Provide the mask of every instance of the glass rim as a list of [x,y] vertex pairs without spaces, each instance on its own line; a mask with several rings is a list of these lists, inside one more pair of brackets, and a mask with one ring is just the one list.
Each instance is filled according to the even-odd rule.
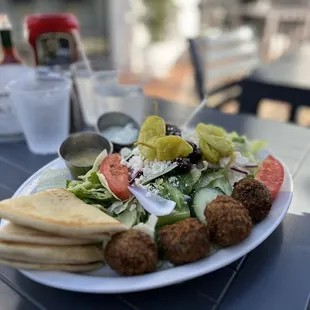
[[[28,80],[27,78],[23,77],[24,78],[15,79],[9,82],[4,88],[4,89],[10,93],[10,92],[15,91],[13,92],[28,93],[38,93],[55,92],[62,91],[65,89],[70,89],[72,85],[72,80],[68,78],[63,77],[59,77],[55,78],[56,77],[51,77],[51,81],[52,79],[56,80],[55,79],[61,80],[65,82],[64,85],[51,87],[50,89],[35,89],[37,90],[29,89],[21,89],[13,88],[17,83],[23,81]],[[41,78],[42,81],[47,81],[49,77],[44,77],[46,78]]]
[[[89,59],[89,62],[95,70],[93,71],[113,71],[118,69],[114,68],[112,68],[114,67],[109,65],[111,65],[111,61],[109,61],[107,62],[105,58],[101,59]],[[80,60],[77,61],[69,65],[70,71],[76,72],[77,71],[78,71],[84,67],[85,68],[86,66],[84,61],[80,59]],[[110,68],[107,67],[111,66],[110,67]]]

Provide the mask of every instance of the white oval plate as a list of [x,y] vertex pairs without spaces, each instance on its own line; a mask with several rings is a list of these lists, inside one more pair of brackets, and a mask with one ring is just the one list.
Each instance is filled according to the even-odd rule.
[[[293,188],[293,183],[292,178],[288,170],[284,165],[285,176],[283,186],[274,203],[271,211],[267,218],[255,226],[250,236],[244,241],[237,245],[222,249],[203,259],[193,263],[176,267],[172,266],[167,263],[154,273],[139,276],[125,277],[117,275],[113,270],[106,266],[99,270],[90,273],[82,274],[76,274],[65,272],[39,271],[32,271],[20,270],[21,273],[33,280],[45,285],[61,289],[73,291],[95,293],[119,293],[139,291],[161,287],[177,283],[197,277],[211,272],[228,265],[251,251],[264,241],[277,227],[285,216],[289,207],[292,198]],[[64,164],[61,159],[56,159],[41,169],[28,179],[17,191],[14,195],[14,197],[25,195],[35,192],[36,184],[39,177],[45,169],[53,168],[58,169],[65,168]],[[265,152],[261,154],[260,159],[264,159],[269,153]],[[1,226],[6,222],[3,219]]]

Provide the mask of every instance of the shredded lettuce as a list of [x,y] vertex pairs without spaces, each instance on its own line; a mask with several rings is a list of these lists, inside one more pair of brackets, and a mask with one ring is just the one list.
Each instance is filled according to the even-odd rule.
[[235,132],[230,132],[229,136],[235,147],[235,151],[239,152],[244,156],[248,157],[249,155],[253,158],[255,154],[264,148],[267,144],[267,142],[263,140],[255,140],[249,141],[246,136],[240,136]]
[[66,181],[68,177],[68,170],[66,169],[47,169],[42,172],[42,173],[39,178],[36,187],[36,192],[38,192],[53,188],[66,188]]
[[116,201],[107,209],[107,213],[113,217],[120,221],[129,227],[133,227],[132,226],[141,222],[144,222],[147,216],[147,215],[146,211],[142,208],[138,201],[132,197],[129,200],[125,201]]
[[77,197],[87,203],[91,204],[95,204],[106,205],[112,203],[115,199],[108,190],[103,187],[102,186],[98,177],[94,171],[88,177],[83,180],[77,180],[67,181],[67,187],[66,185],[67,190],[74,194]]
[[185,174],[184,174],[176,176],[176,178],[178,186],[177,186],[180,192],[186,195],[189,195],[192,191],[195,185],[199,180],[201,176],[202,172],[200,170],[196,169],[195,169],[190,172]]
[[128,227],[130,227],[134,226],[137,222],[138,217],[137,210],[135,209],[131,211],[128,209],[125,210],[125,211],[121,213],[117,216],[114,218],[116,219],[124,224]]
[[107,181],[105,177],[101,172],[97,171],[96,174],[102,186],[117,200],[122,200],[114,194],[110,188]]
[[148,219],[146,223],[138,223],[137,225],[133,226],[133,229],[137,229],[141,231],[142,231],[150,236],[154,239],[155,237],[155,229],[158,219],[155,215],[151,214]]
[[106,156],[108,155],[106,150],[103,150],[97,157],[95,160],[95,161],[91,170],[88,171],[84,176],[80,176],[79,179],[84,180],[88,178],[93,173],[98,171],[101,164]]
[[184,194],[177,188],[167,182],[163,182],[161,185],[160,191],[159,195],[163,197],[164,198],[174,201],[176,204],[175,210],[182,210],[188,208],[188,207],[184,199]]

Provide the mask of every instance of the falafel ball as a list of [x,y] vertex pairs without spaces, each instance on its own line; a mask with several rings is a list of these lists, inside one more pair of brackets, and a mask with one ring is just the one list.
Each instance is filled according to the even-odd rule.
[[208,228],[197,219],[193,218],[189,218],[182,221],[163,227],[159,232],[159,239],[168,260],[174,264],[179,265],[187,263],[193,262],[202,258],[208,254],[211,247],[209,239],[209,232]]
[[105,248],[104,255],[105,253],[105,259],[108,265],[117,272],[122,275],[130,276],[131,275],[138,275],[148,273],[154,271],[158,262],[158,257],[157,246],[154,240],[148,234],[136,229],[131,229],[114,235]]
[[234,188],[231,196],[240,202],[246,207],[249,212],[250,216],[254,222],[258,222],[266,218],[270,211],[272,206],[272,196],[269,190],[266,185],[254,179],[246,178],[234,184]]
[[211,240],[222,246],[230,246],[238,243],[244,240],[250,235],[252,227],[252,222],[248,212],[246,208],[242,204],[231,197],[219,195],[215,200],[208,204],[204,212],[205,217],[209,228]]

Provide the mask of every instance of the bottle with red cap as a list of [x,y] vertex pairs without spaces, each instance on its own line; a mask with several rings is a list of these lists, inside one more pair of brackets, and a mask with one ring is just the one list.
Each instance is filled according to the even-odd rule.
[[67,13],[56,13],[52,14],[35,14],[27,16],[25,20],[25,26],[26,34],[29,44],[33,47],[35,58],[35,63],[40,66],[69,65],[77,60],[77,50],[75,41],[72,34],[73,30],[79,30],[79,26],[78,21],[74,15]]
[[3,14],[4,15],[0,15],[0,37],[2,46],[2,50],[3,54],[1,61],[0,59],[0,64],[20,64],[21,62],[20,58],[18,57],[15,49],[13,43],[11,36],[12,31],[12,27],[8,18],[8,16]]

